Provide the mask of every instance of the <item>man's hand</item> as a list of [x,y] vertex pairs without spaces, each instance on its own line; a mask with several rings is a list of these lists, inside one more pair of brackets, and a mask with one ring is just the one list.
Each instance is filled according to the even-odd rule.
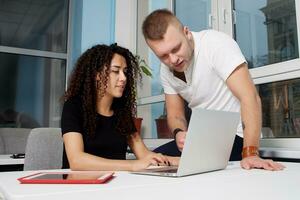
[[249,157],[243,158],[240,163],[241,167],[248,170],[253,168],[257,168],[262,169],[274,171],[282,170],[286,167],[285,166],[279,163],[269,159],[263,159],[257,156],[251,156]]
[[176,134],[176,138],[175,138],[177,146],[180,152],[181,151],[183,150],[183,148],[186,136],[187,131],[186,133],[186,131],[181,131]]

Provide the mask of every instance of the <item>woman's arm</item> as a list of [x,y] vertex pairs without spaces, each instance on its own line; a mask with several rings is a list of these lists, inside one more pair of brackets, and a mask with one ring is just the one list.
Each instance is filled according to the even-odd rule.
[[[162,156],[158,154],[149,154],[150,151],[144,151],[137,153],[143,158],[136,160],[120,160],[108,159],[97,156],[84,152],[84,146],[83,139],[81,134],[77,132],[68,132],[63,135],[63,138],[65,146],[66,152],[70,167],[73,170],[97,170],[120,171],[134,171],[144,169],[151,165],[156,165],[160,161]],[[141,148],[135,148],[135,151],[137,151]]]
[[132,167],[130,162],[127,162],[123,160],[117,160],[107,159],[100,157],[87,153],[84,152],[84,146],[83,139],[81,134],[77,132],[68,132],[63,135],[63,138],[66,152],[70,167],[73,170],[130,170]]
[[151,153],[145,145],[140,136],[138,132],[135,132],[135,133],[129,136],[127,141],[129,146],[135,155],[137,159],[140,159],[144,157],[148,154]]

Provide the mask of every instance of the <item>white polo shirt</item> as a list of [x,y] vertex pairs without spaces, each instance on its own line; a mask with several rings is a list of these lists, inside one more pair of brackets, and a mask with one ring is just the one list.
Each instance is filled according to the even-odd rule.
[[[174,76],[172,71],[166,66],[162,64],[160,71],[161,80],[165,94],[178,94],[184,98],[187,101],[190,108],[200,107],[206,109],[227,111],[236,112],[240,112],[240,102],[232,93],[226,85],[226,80],[235,69],[237,67],[246,61],[237,44],[233,39],[224,33],[213,30],[207,30],[199,32],[192,32],[195,44],[193,61],[191,65],[184,71],[187,83]],[[241,120],[237,130],[237,134],[242,137],[243,135],[243,128],[242,130]]]

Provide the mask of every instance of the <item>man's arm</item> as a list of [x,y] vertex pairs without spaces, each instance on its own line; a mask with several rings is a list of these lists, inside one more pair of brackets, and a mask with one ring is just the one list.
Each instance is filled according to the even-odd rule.
[[[252,146],[259,147],[259,141],[261,130],[262,119],[261,108],[261,101],[252,80],[246,63],[244,63],[237,67],[234,71],[229,77],[226,81],[227,85],[234,95],[239,99],[241,106],[241,115],[243,124],[244,132],[244,147],[248,147]],[[263,168],[269,170],[279,170],[283,168],[281,164],[273,162],[272,160],[264,160],[256,156],[251,156],[243,158],[241,162],[241,166],[246,169],[257,168]]]
[[244,146],[259,146],[259,141],[261,130],[262,119],[261,110],[261,103],[260,98],[250,76],[248,69],[245,63],[235,69],[235,71],[231,74],[227,80],[227,85],[234,95],[239,99],[241,106],[241,115],[243,124],[244,132]]
[[166,107],[167,111],[167,115],[168,125],[170,129],[172,132],[176,129],[180,129],[184,131],[178,131],[176,135],[176,143],[180,151],[182,151],[185,139],[187,127],[187,121],[186,123],[185,113],[184,102],[182,98],[179,95],[175,94],[165,94]]

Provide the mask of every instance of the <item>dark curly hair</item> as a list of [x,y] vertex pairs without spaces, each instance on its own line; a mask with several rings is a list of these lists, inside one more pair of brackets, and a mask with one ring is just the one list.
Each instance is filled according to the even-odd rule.
[[[136,90],[137,80],[141,80],[141,72],[136,58],[128,49],[121,47],[116,44],[109,45],[111,46],[103,45],[96,45],[86,51],[80,56],[70,77],[68,88],[64,96],[64,101],[76,96],[80,97],[82,102],[83,116],[83,127],[87,132],[88,136],[94,136],[96,127],[97,101],[97,96],[103,97],[105,94],[112,59],[114,54],[118,54],[124,57],[127,65],[126,79],[126,85],[121,98],[114,98],[112,105],[116,121],[115,122],[116,131],[124,135],[128,136],[135,132],[136,130],[132,117],[136,116]],[[100,75],[100,83],[95,79],[98,72]]]

